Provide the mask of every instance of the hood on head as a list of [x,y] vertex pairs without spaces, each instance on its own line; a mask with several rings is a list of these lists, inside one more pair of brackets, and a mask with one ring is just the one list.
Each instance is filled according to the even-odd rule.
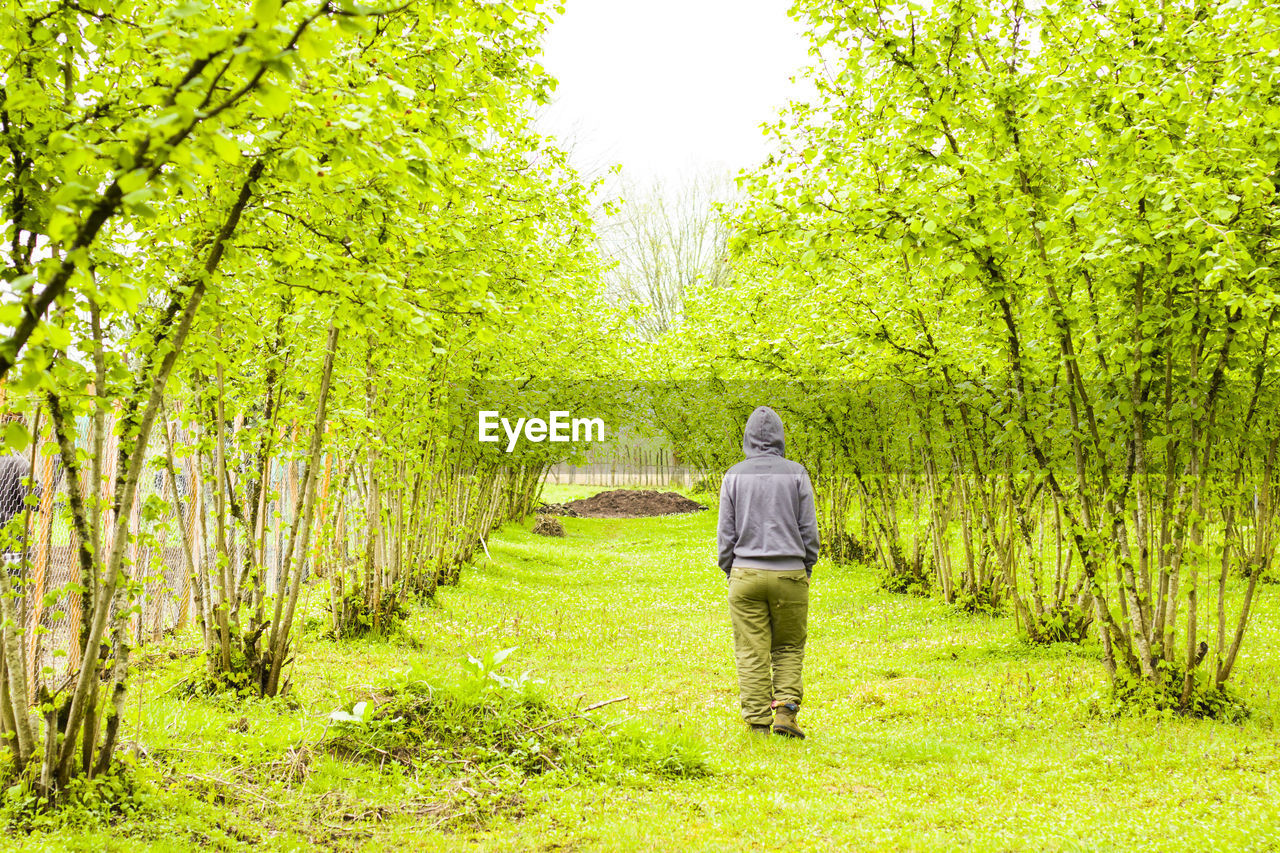
[[755,409],[749,418],[744,431],[743,446],[744,453],[747,457],[766,455],[785,456],[785,446],[782,421],[776,412],[765,405]]

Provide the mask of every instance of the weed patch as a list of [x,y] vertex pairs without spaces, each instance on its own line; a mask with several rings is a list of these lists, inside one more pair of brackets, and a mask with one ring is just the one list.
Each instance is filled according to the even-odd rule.
[[90,779],[83,776],[72,778],[57,808],[50,809],[25,780],[0,792],[0,827],[11,833],[30,833],[36,831],[71,830],[81,831],[142,818],[154,811],[155,785],[134,767],[116,765],[110,772]]
[[704,747],[678,730],[646,727],[633,720],[620,725],[606,725],[545,698],[526,677],[511,679],[490,669],[452,686],[414,673],[388,688],[377,705],[362,701],[334,714],[333,732],[325,744],[332,752],[385,765],[388,760],[409,768],[448,765],[471,776],[492,777],[495,773],[525,777],[554,773],[609,782],[633,781],[642,776],[665,778],[696,778],[709,774]]

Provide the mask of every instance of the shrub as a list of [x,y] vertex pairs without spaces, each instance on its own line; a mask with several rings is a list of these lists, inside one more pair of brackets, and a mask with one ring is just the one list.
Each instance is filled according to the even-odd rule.
[[1046,644],[1062,642],[1078,644],[1083,643],[1087,636],[1093,618],[1090,614],[1072,604],[1063,604],[1039,614],[1027,613],[1025,628],[1029,642],[1040,644]]
[[888,565],[882,565],[878,578],[880,587],[889,592],[923,597],[929,594],[933,584],[933,575],[932,568],[926,565],[923,559],[907,560],[898,547],[894,544],[891,548],[891,558]]
[[820,553],[829,557],[836,565],[845,565],[851,563],[867,564],[873,561],[875,556],[875,548],[859,540],[852,533],[844,533],[843,535],[824,537],[821,544]]
[[1186,667],[1173,661],[1162,660],[1157,663],[1156,678],[1152,680],[1120,668],[1113,678],[1109,694],[1103,698],[1095,697],[1092,710],[1104,716],[1154,712],[1169,716],[1212,719],[1227,722],[1238,722],[1249,716],[1249,709],[1239,697],[1223,688],[1218,688],[1207,675],[1195,674],[1191,692],[1185,704],[1182,697]]
[[11,833],[30,833],[34,831],[65,829],[85,830],[139,816],[153,807],[154,789],[150,783],[140,779],[133,767],[117,764],[107,773],[91,778],[83,776],[73,777],[60,797],[56,809],[49,808],[49,802],[40,798],[27,779],[0,791],[0,827]]
[[376,607],[370,606],[362,590],[349,593],[336,601],[337,610],[333,612],[334,602],[330,606],[334,625],[329,635],[334,639],[354,639],[374,634],[386,636],[396,629],[409,614],[395,593],[387,592],[383,594]]
[[1004,613],[1006,601],[1004,583],[1000,578],[992,576],[979,583],[969,582],[956,591],[953,601],[954,606],[963,612],[976,615],[998,616]]

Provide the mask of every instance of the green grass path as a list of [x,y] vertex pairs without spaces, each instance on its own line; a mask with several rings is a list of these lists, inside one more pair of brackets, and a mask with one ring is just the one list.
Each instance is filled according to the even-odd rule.
[[[1099,719],[1087,712],[1090,697],[1105,688],[1096,650],[1063,646],[1036,650],[1015,641],[1011,621],[959,615],[939,603],[877,592],[869,572],[819,566],[813,581],[803,723],[811,734],[804,743],[752,738],[739,723],[723,577],[715,567],[713,512],[690,516],[642,520],[565,519],[565,539],[541,539],[511,526],[489,544],[493,559],[464,574],[460,588],[441,592],[439,609],[427,611],[423,633],[436,655],[517,646],[512,669],[530,668],[555,693],[589,703],[627,694],[631,699],[607,710],[693,731],[707,744],[715,774],[711,779],[615,789],[586,787],[554,792],[519,820],[498,821],[468,841],[478,849],[735,850],[829,849],[1230,850],[1280,848],[1279,751],[1274,730],[1277,663],[1249,658],[1240,674],[1257,713],[1243,725],[1144,719]],[[1261,602],[1252,649],[1276,638],[1276,589]]]

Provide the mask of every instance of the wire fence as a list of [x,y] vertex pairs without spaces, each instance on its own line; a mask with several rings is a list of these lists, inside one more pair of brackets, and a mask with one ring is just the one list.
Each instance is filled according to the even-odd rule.
[[573,484],[582,485],[627,487],[642,486],[672,488],[691,488],[697,480],[696,472],[668,448],[657,449],[634,447],[624,447],[589,453],[582,464],[560,463],[551,466],[545,478],[545,483],[559,485]]
[[[26,424],[35,439],[25,453],[0,457],[0,560],[16,595],[32,696],[38,696],[42,685],[54,693],[78,667],[82,653],[81,544],[69,508],[68,481],[47,422],[38,416]],[[123,566],[130,580],[113,606],[127,610],[129,636],[134,644],[146,643],[196,620],[194,586],[217,563],[219,509],[208,471],[202,471],[195,437],[175,421],[157,423],[144,456],[143,472],[125,524]],[[270,464],[259,514],[261,522],[250,544],[238,524],[224,524],[222,534],[234,573],[256,548],[267,594],[279,593],[288,574],[282,565],[303,479],[301,459],[276,459]],[[543,483],[690,488],[696,480],[695,471],[667,449],[617,447],[589,454],[582,464],[561,463],[550,467]],[[77,447],[81,452],[80,491],[90,513],[102,513],[95,528],[101,541],[88,544],[98,563],[112,551],[117,524],[111,510],[119,454],[116,421],[108,415],[99,427],[90,416],[77,422]],[[364,526],[346,519],[363,504],[359,489],[327,455],[318,479],[316,529],[324,531],[326,551],[322,563],[344,564],[363,551]],[[248,469],[250,460],[227,460],[228,470]],[[87,460],[102,459],[103,470],[94,471]],[[89,584],[100,582],[89,573]]]
[[[30,452],[0,458],[0,554],[12,588],[17,592],[31,693],[38,696],[41,684],[55,691],[80,662],[82,617],[81,543],[69,511],[66,473],[47,427],[36,424]],[[193,439],[176,423],[158,423],[153,431],[137,492],[128,512],[123,566],[132,582],[115,606],[128,608],[129,635],[137,645],[184,626],[193,618],[193,571],[217,561],[213,487],[202,478],[196,454],[183,452]],[[281,571],[287,537],[302,480],[302,462],[287,460],[272,463],[265,495],[262,526],[264,582],[269,591],[276,592],[286,574]],[[98,437],[92,418],[80,420],[77,443],[88,457],[101,440],[103,465],[96,489],[87,462],[80,474],[80,491],[91,512],[101,512],[99,542],[89,548],[102,556],[111,552],[116,525],[110,509],[119,453],[114,418],[106,417]],[[326,458],[318,489],[322,507],[330,502],[331,460]],[[247,543],[229,543],[230,553],[244,555]],[[235,526],[226,528],[234,539]]]

